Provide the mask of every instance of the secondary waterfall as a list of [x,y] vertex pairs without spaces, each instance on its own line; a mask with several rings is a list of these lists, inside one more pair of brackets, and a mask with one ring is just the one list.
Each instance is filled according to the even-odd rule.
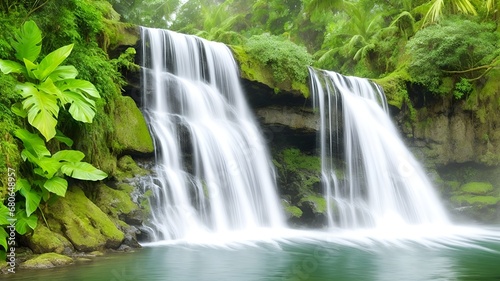
[[319,141],[321,153],[322,169],[322,179],[327,205],[327,215],[330,226],[346,228],[374,227],[378,228],[417,224],[448,224],[448,219],[424,171],[405,146],[389,116],[387,103],[382,89],[374,83],[362,78],[343,76],[337,73],[310,68],[311,88],[314,106],[319,111],[320,125]]
[[154,227],[153,240],[187,239],[202,236],[207,233],[224,233],[241,230],[245,231],[268,227],[275,228],[284,226],[284,218],[276,191],[274,174],[265,144],[244,97],[239,79],[237,66],[229,49],[223,44],[165,30],[141,28],[143,51],[143,108],[155,137],[157,158],[156,177],[152,182],[154,194],[151,199],[154,210],[152,221]]

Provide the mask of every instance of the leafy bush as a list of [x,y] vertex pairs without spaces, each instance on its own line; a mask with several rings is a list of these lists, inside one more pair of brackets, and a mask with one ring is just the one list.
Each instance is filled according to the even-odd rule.
[[306,82],[308,75],[307,65],[308,66],[312,64],[312,57],[303,46],[299,46],[281,37],[267,34],[260,35],[256,35],[249,38],[245,45],[245,48],[249,55],[253,57],[262,63],[271,67],[274,79],[279,83],[285,81],[288,77],[292,81]]
[[497,46],[497,36],[494,30],[494,25],[490,24],[478,23],[461,19],[452,19],[444,21],[440,24],[433,25],[417,32],[413,38],[407,43],[407,51],[412,58],[408,67],[408,71],[414,81],[428,87],[431,92],[439,93],[439,86],[447,71],[461,71],[473,68],[481,65],[490,63],[494,57]]
[[[20,154],[22,159],[30,164],[25,167],[30,171],[29,179],[19,178],[14,186],[15,177],[9,176],[9,196],[14,198],[14,194],[17,190],[26,200],[17,203],[18,207],[12,206],[8,209],[0,202],[0,210],[4,215],[16,217],[15,228],[18,233],[23,234],[36,227],[38,219],[33,213],[38,210],[42,200],[48,202],[66,194],[68,183],[65,176],[77,179],[94,181],[106,178],[107,174],[88,163],[80,161],[86,156],[79,150],[60,150],[53,153],[47,148],[47,142],[52,139],[69,147],[73,146],[73,141],[57,130],[58,120],[61,112],[67,111],[72,118],[80,122],[91,123],[94,119],[96,108],[96,100],[100,99],[99,93],[93,84],[88,81],[76,78],[78,71],[73,65],[60,65],[71,54],[74,44],[64,46],[50,53],[38,62],[42,48],[42,33],[36,24],[32,21],[27,21],[19,30],[11,44],[15,52],[16,61],[0,59],[0,71],[4,74],[15,76],[19,82],[14,82],[15,93],[20,96],[20,101],[14,104],[10,110],[20,117],[27,118],[31,126],[14,130],[14,135],[22,141],[24,148]],[[0,245],[7,249],[6,239],[8,234],[0,227]],[[6,217],[1,217],[0,226],[6,224]],[[0,256],[4,258],[5,252],[0,249]],[[34,129],[38,130],[34,134],[29,131]],[[47,140],[41,139],[40,134]]]

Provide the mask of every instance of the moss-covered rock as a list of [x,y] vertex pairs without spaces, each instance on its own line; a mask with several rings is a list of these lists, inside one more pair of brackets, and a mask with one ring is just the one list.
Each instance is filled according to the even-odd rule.
[[150,173],[149,171],[142,168],[138,166],[131,156],[127,155],[125,155],[118,160],[117,167],[118,168],[114,175],[114,176],[117,181],[122,181],[126,179],[129,179],[140,176],[144,176]]
[[288,201],[284,200],[282,200],[282,204],[285,212],[288,216],[290,218],[299,218],[301,217],[303,213],[301,209],[299,207],[290,205],[290,204]]
[[154,153],[154,147],[152,138],[145,120],[141,112],[136,105],[132,98],[124,96],[116,99],[113,120],[115,131],[113,147],[117,153],[125,152],[130,153]]
[[461,186],[460,189],[463,192],[471,194],[479,195],[483,195],[487,194],[492,191],[494,189],[492,184],[488,182],[470,182]]
[[302,95],[305,97],[309,97],[310,93],[306,81],[297,81],[288,76],[284,81],[278,82],[275,78],[271,66],[262,63],[256,59],[251,57],[242,46],[230,46],[233,52],[235,59],[239,64],[240,68],[240,74],[243,79],[254,81],[264,84],[278,92],[282,90]]
[[55,253],[46,253],[41,255],[40,255],[28,260],[20,265],[20,268],[29,269],[39,269],[52,268],[58,266],[62,266],[71,264],[74,262],[72,258],[62,255]]
[[66,253],[66,254],[74,251],[74,247],[69,240],[59,233],[53,232],[46,227],[43,223],[38,223],[38,225],[32,234],[26,236],[28,246],[34,253],[39,254],[51,252],[54,252],[59,254]]
[[142,211],[139,206],[134,203],[130,195],[130,190],[131,186],[125,186],[124,188],[122,183],[122,190],[113,189],[103,184],[100,184],[98,189],[96,198],[95,203],[101,210],[113,218],[121,220],[127,223],[136,224],[141,224],[143,219]]
[[302,198],[299,203],[302,207],[305,204],[312,206],[312,210],[314,213],[321,214],[326,212],[327,208],[326,200],[323,196],[316,194],[311,194]]
[[472,195],[458,195],[451,197],[451,201],[459,206],[463,207],[470,206],[475,206],[482,207],[493,206],[499,203],[500,201],[500,197],[491,196],[487,195],[476,196]]
[[78,187],[72,187],[67,192],[65,198],[61,198],[54,204],[49,209],[46,215],[49,225],[52,230],[60,233],[72,243],[76,250],[88,252],[105,248],[116,248],[120,245],[124,238],[124,234],[119,230],[107,215],[86,197],[82,190]]
[[378,79],[373,79],[373,81],[381,86],[384,90],[387,100],[388,104],[397,107],[398,109],[402,109],[404,103],[408,101],[408,93],[406,87],[406,82],[410,79],[405,69],[398,71],[394,72],[382,78]]

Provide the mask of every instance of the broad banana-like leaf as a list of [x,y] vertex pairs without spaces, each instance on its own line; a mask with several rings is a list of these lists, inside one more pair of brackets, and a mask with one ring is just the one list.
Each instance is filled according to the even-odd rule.
[[85,156],[86,155],[82,152],[77,150],[62,150],[55,153],[52,157],[52,158],[58,160],[56,161],[75,162],[80,162]]
[[65,104],[69,102],[65,96],[62,92],[53,82],[51,78],[47,78],[46,80],[39,85],[38,84],[38,89],[50,95],[55,95],[60,100],[62,104]]
[[107,177],[106,173],[96,168],[90,164],[85,162],[66,162],[61,167],[61,171],[66,175],[77,179],[84,180],[88,180],[95,181],[104,179]]
[[58,66],[49,76],[50,79],[54,82],[67,79],[73,79],[78,75],[78,71],[77,70],[74,66],[70,65],[68,66]]
[[1,60],[0,58],[0,70],[3,74],[16,73],[23,73],[24,70],[25,72],[25,67],[23,66],[19,63],[14,61],[6,60]]
[[28,113],[28,122],[33,126],[40,131],[41,134],[45,137],[47,141],[53,138],[56,133],[57,118],[59,111],[59,107],[56,96],[40,91],[31,83],[24,83],[17,86],[24,99],[22,102],[24,108]]
[[24,129],[18,129],[14,131],[14,135],[22,141],[24,146],[27,151],[31,152],[34,156],[34,157],[39,158],[46,156],[50,156],[51,155],[45,144],[44,140],[41,138],[36,134],[31,133],[28,131]]
[[69,100],[71,105],[68,111],[72,116],[75,120],[87,123],[91,123],[95,115],[95,102],[92,100],[82,95],[84,94],[68,91],[64,92],[66,98]]
[[62,90],[60,91],[67,91],[67,90],[75,92],[83,92],[94,98],[100,98],[99,92],[97,90],[94,85],[90,82],[85,80],[77,79],[66,79],[55,84]]
[[34,21],[31,20],[24,23],[17,34],[15,35],[15,39],[12,43],[13,48],[17,51],[15,55],[18,60],[23,61],[23,59],[27,59],[31,61],[35,61],[38,57],[40,53],[41,49],[42,39],[42,34],[40,30]]
[[33,71],[34,71],[37,69],[38,65],[31,61],[27,59],[23,59],[23,63],[24,61],[27,76],[31,79],[36,79],[36,78]]
[[19,179],[17,183],[21,185],[19,192],[25,197],[26,201],[26,212],[27,216],[29,216],[34,212],[35,212],[38,207],[41,200],[41,196],[36,191],[31,189],[31,185],[29,183],[26,179]]
[[47,180],[44,184],[43,187],[49,191],[59,196],[64,197],[67,190],[68,184],[68,182],[64,179],[57,176]]
[[38,80],[43,81],[51,74],[56,70],[56,69],[70,54],[74,45],[75,44],[71,44],[62,47],[52,52],[45,57],[43,59],[38,66],[38,69],[33,72],[35,76]]

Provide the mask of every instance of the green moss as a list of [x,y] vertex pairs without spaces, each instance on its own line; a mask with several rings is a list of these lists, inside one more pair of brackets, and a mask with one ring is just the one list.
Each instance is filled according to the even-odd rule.
[[137,26],[128,23],[120,22],[115,19],[105,19],[103,24],[105,24],[102,42],[103,48],[106,50],[110,49],[114,49],[119,46],[135,46],[140,37],[139,30]]
[[488,182],[470,182],[461,186],[460,190],[466,193],[478,195],[485,195],[492,191],[494,189],[492,184]]
[[380,85],[383,89],[387,99],[388,104],[396,107],[401,109],[403,105],[408,99],[408,95],[406,87],[406,84],[410,79],[405,69],[397,71],[395,71],[384,77],[379,79],[373,79],[374,82]]
[[140,168],[136,163],[131,156],[127,155],[125,155],[118,160],[117,165],[118,168],[114,175],[117,180],[121,181],[128,178],[132,178],[136,176],[143,176],[149,174],[147,170]]
[[21,264],[20,268],[31,269],[37,269],[50,268],[58,266],[68,265],[73,263],[73,259],[69,257],[55,253],[46,253],[35,257]]
[[34,231],[32,235],[27,235],[28,244],[31,250],[35,253],[44,253],[53,252],[61,254],[66,249],[72,249],[73,247],[71,243],[63,236],[59,233],[51,231],[42,223],[38,223],[38,225]]
[[325,198],[319,195],[313,194],[312,195],[308,195],[301,199],[299,203],[302,204],[306,202],[312,203],[312,204],[314,207],[313,211],[316,213],[322,213],[326,212],[327,208],[326,202]]
[[106,247],[115,248],[119,246],[124,238],[124,234],[118,230],[115,225],[106,214],[87,198],[81,189],[77,187],[73,187],[68,190],[65,198],[60,198],[56,203],[51,206],[46,215],[51,229],[56,230],[60,230],[63,234],[74,246],[78,251],[92,251]]
[[115,100],[115,104],[113,120],[115,131],[113,147],[116,153],[127,152],[151,153],[154,151],[154,147],[152,138],[145,120],[141,112],[137,107],[134,101],[129,97],[120,97]]
[[284,210],[290,217],[300,218],[301,217],[303,213],[301,209],[296,206],[293,206],[288,203],[288,201],[283,200],[282,203]]
[[302,170],[317,172],[321,172],[321,161],[320,157],[303,154],[299,149],[293,148],[289,148],[282,151],[283,156],[283,164],[286,165],[287,169],[295,171]]
[[129,193],[123,190],[119,190],[113,189],[101,183],[98,187],[95,203],[102,211],[114,218],[118,218],[123,214],[127,215],[135,211],[139,210],[139,208],[132,200]]
[[461,183],[458,181],[446,181],[444,184],[452,191],[454,192],[459,190],[461,186]]
[[488,196],[483,196],[463,195],[459,195],[451,197],[452,204],[453,203],[459,206],[470,206],[468,205],[476,206],[480,207],[493,206],[499,203],[500,201],[500,197]]
[[[305,97],[309,97],[310,94],[308,85],[306,80],[298,80],[288,77],[282,81],[276,81],[272,68],[253,57],[247,52],[243,46],[230,46],[233,52],[235,59],[239,64],[242,78],[247,80],[254,81],[264,84],[273,89],[278,89],[303,95]],[[307,70],[307,66],[303,65],[304,69]]]

